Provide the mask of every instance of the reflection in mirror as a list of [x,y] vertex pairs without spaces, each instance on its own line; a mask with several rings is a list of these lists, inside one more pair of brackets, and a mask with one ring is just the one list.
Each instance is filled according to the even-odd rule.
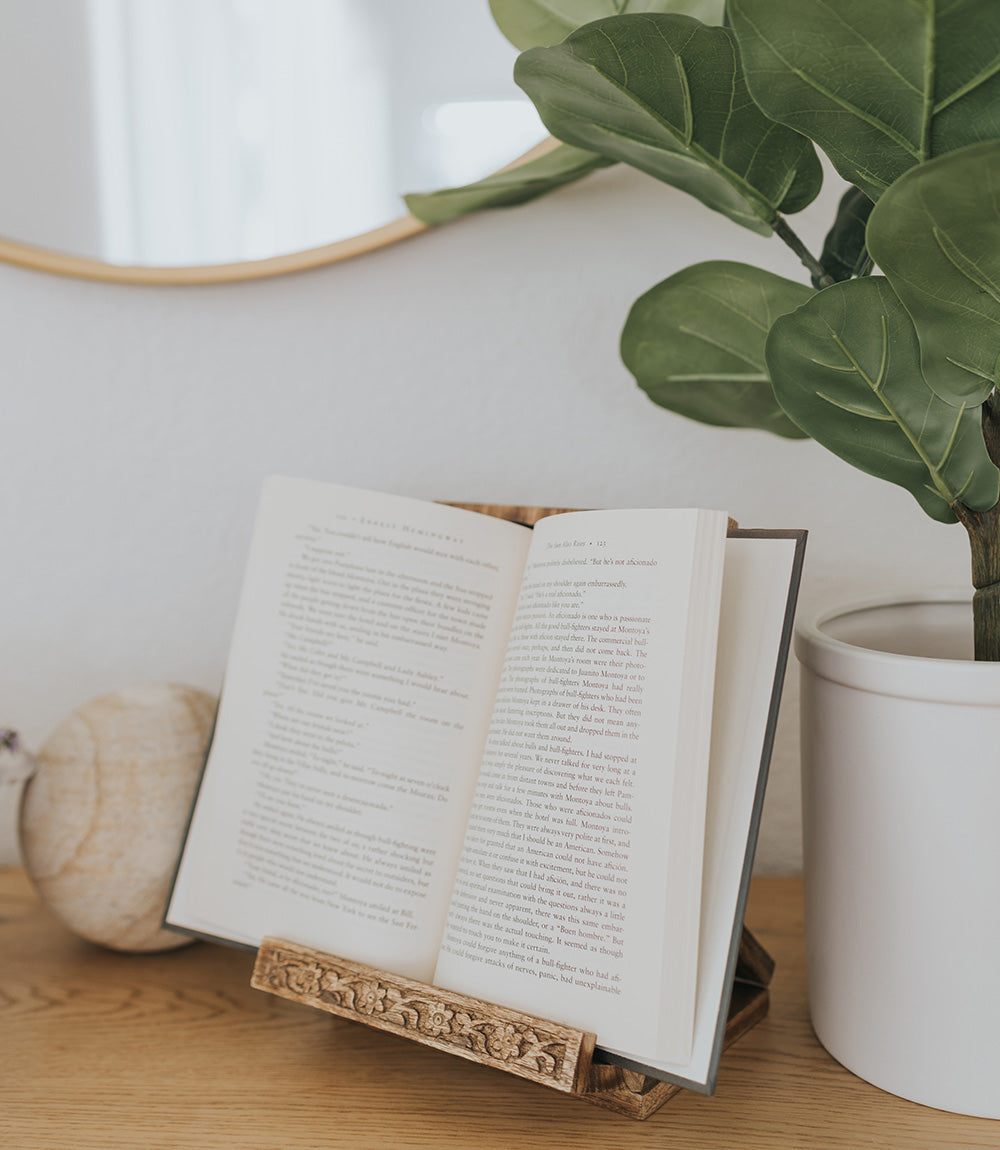
[[546,135],[533,108],[510,78],[516,52],[494,27],[486,0],[93,0],[0,0],[0,149],[13,159],[0,183],[0,235],[23,243],[115,264],[160,267],[230,264],[300,251],[366,233],[404,215],[401,193],[472,182],[514,160]]

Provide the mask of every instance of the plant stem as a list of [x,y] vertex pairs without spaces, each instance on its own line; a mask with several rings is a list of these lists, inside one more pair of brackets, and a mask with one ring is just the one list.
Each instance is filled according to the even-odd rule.
[[[987,511],[973,511],[960,502],[953,505],[953,510],[968,533],[971,548],[973,584],[976,588],[973,601],[975,648],[975,660],[1000,661],[1000,501]],[[982,410],[983,432],[988,452],[994,463],[1000,464],[1000,412],[997,407],[997,396],[995,392],[984,402]]]
[[774,232],[798,257],[803,265],[810,273],[821,288],[829,286],[836,282],[826,271],[819,262],[809,251],[801,240],[787,222],[783,216],[778,215],[772,226]]

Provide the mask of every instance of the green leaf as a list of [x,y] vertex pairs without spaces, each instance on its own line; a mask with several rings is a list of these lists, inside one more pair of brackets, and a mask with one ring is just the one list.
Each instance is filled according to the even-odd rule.
[[1000,345],[1000,142],[988,141],[948,154],[910,171],[884,194],[869,222],[869,249],[911,315],[919,337],[925,378],[938,395],[952,402],[982,403],[995,385]]
[[412,193],[403,197],[408,209],[413,216],[427,224],[438,225],[480,210],[520,205],[580,179],[598,169],[610,166],[613,162],[605,157],[560,143],[542,156],[494,174],[473,184],[427,193]]
[[875,199],[910,167],[973,142],[1000,136],[1000,4],[995,0],[730,0],[728,9],[740,46],[751,94],[768,115],[812,138],[824,149],[841,175]]
[[508,40],[521,50],[539,46],[550,46],[561,42],[568,34],[587,23],[614,15],[653,12],[664,12],[686,14],[712,26],[722,24],[725,0],[490,0],[490,8],[495,21]]
[[788,438],[802,438],[806,436],[782,411],[773,394],[763,354],[767,334],[776,317],[795,309],[813,294],[808,287],[753,267],[729,261],[711,261],[690,267],[664,280],[639,298],[631,309],[621,340],[622,360],[654,403],[685,416],[712,425],[763,429]]
[[907,488],[931,517],[943,522],[955,521],[951,505],[959,500],[976,511],[991,508],[1000,496],[1000,474],[989,458],[982,435],[979,406],[951,407],[932,392],[920,371],[918,340],[908,314],[883,276],[838,283],[818,293],[795,312],[777,319],[766,342],[766,359],[777,398],[793,420],[821,444],[861,470]]
[[[861,189],[852,187],[841,198],[836,219],[826,238],[819,262],[827,274],[837,282],[848,279],[870,266],[866,244],[866,226],[874,204]],[[814,286],[819,286],[814,275],[813,280]]]
[[767,119],[751,100],[745,86],[733,35],[727,28],[709,28],[686,16],[654,14],[617,16],[586,25],[557,46],[531,49],[518,57],[514,79],[530,95],[548,129],[563,141],[625,162],[665,182],[689,192],[709,206],[750,229],[766,235],[780,211],[793,213],[813,200],[823,180],[818,159],[809,141]]

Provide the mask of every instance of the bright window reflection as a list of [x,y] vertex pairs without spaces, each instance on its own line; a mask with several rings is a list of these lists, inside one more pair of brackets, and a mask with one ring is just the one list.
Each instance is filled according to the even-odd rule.
[[427,109],[423,118],[424,128],[429,137],[426,145],[435,155],[438,179],[434,183],[438,186],[462,185],[477,180],[482,174],[502,167],[510,158],[523,154],[540,140],[540,121],[531,101],[511,99],[451,102]]
[[478,180],[536,144],[545,134],[530,103],[515,88],[509,75],[516,54],[492,25],[486,5],[463,0],[151,0],[87,0],[101,257],[121,264],[178,265],[234,262],[309,248],[368,231],[402,214],[401,193]]

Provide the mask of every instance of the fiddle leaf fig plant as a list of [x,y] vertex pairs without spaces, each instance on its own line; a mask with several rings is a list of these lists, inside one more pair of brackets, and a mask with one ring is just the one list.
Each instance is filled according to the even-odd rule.
[[[795,252],[809,276],[802,284],[745,264],[715,260],[673,274],[639,298],[626,319],[621,342],[622,360],[655,404],[715,426],[757,428],[788,438],[812,438],[860,470],[902,486],[935,521],[963,523],[971,544],[976,658],[1000,660],[1000,235],[1000,5],[994,0],[726,0],[569,0],[490,0],[499,27],[520,50],[514,75],[559,143],[540,169],[529,164],[469,187],[409,198],[410,211],[429,222],[534,198],[609,163],[624,163],[688,193],[740,226],[779,238]],[[816,145],[848,184],[818,257],[798,237],[787,218],[813,201],[823,180]]]
[[781,212],[794,213],[813,201],[822,183],[821,166],[808,139],[771,121],[749,97],[733,32],[723,27],[707,27],[692,18],[659,13],[642,16],[614,17],[583,26],[559,45],[525,51],[515,65],[515,79],[533,101],[544,123],[558,139],[624,162],[689,193],[738,224],[768,235]]
[[990,507],[997,501],[1000,487],[982,435],[978,404],[953,406],[937,396],[924,381],[920,366],[920,347],[912,321],[886,277],[873,277],[839,283],[815,294],[801,307],[776,319],[767,336],[765,354],[777,401],[799,427],[857,468],[905,487],[932,519],[954,522],[953,505],[963,500],[971,506]]
[[726,261],[710,261],[687,268],[650,289],[634,304],[621,341],[622,359],[652,401],[701,422],[720,426],[757,427],[788,438],[804,438],[807,434],[784,413],[772,389],[765,356],[766,335],[777,317],[798,307],[814,294],[810,288],[757,268]]
[[522,50],[558,44],[569,34],[584,24],[610,16],[655,12],[670,12],[694,17],[706,24],[722,24],[724,16],[724,0],[570,0],[569,4],[561,0],[490,0],[490,10],[500,30],[514,46]]
[[413,193],[406,197],[407,206],[413,215],[427,224],[438,225],[478,210],[514,206],[528,202],[581,178],[600,168],[610,166],[614,161],[595,153],[559,143],[525,163],[501,171],[474,184],[427,194]]
[[1000,106],[996,56],[1000,39],[1000,7],[989,0],[728,0],[727,11],[739,42],[750,91],[766,115],[803,133],[820,146],[841,176],[875,200],[901,175],[917,164],[982,139],[1000,137]]
[[982,405],[994,390],[1000,340],[1000,148],[994,140],[961,149],[913,168],[888,189],[872,212],[868,229],[868,247],[913,320],[920,341],[922,366],[929,385],[938,395],[954,404]]

